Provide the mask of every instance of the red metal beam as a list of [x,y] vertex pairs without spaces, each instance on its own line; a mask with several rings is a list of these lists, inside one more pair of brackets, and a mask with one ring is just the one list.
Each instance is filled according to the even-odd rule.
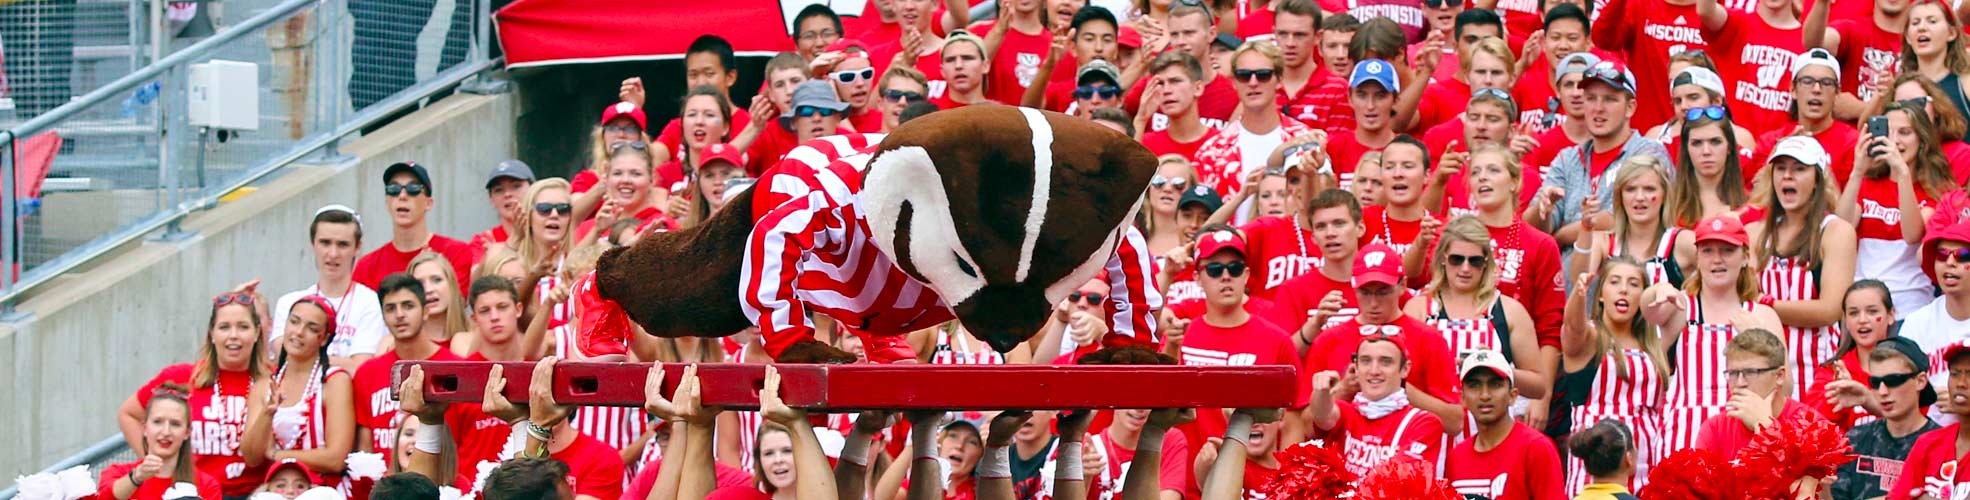
[[[1094,409],[1188,407],[1263,408],[1289,406],[1296,394],[1295,371],[1289,366],[1209,367],[1184,366],[928,365],[794,365],[780,365],[782,399],[791,406],[834,411],[932,409]],[[554,387],[557,402],[592,406],[642,406],[648,363],[597,363],[563,362],[556,365]],[[400,361],[397,365],[398,381],[411,365],[423,365],[426,376],[425,395],[430,402],[480,402],[493,362]],[[766,366],[749,364],[699,364],[703,404],[738,409],[756,409]],[[534,362],[502,362],[507,383],[504,393],[511,401],[525,402]],[[664,392],[673,392],[686,366],[672,363],[665,368]]]

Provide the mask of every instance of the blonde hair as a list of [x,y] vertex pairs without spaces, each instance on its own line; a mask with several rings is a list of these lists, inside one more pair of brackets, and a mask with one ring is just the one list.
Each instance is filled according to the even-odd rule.
[[1430,265],[1433,272],[1428,288],[1429,292],[1440,297],[1449,289],[1448,251],[1453,242],[1461,242],[1474,245],[1480,248],[1485,260],[1477,290],[1477,304],[1487,304],[1498,295],[1496,288],[1498,263],[1495,252],[1490,242],[1492,238],[1487,228],[1474,216],[1465,215],[1453,218],[1443,229],[1438,239]]
[[[1645,175],[1653,175],[1661,185],[1663,197],[1666,201],[1670,186],[1668,176],[1657,157],[1646,155],[1637,155],[1624,161],[1613,185],[1612,202],[1615,209],[1612,215],[1616,223],[1614,232],[1617,241],[1624,241],[1631,223],[1626,210],[1626,198],[1623,193],[1626,186],[1640,179]],[[1666,214],[1666,203],[1656,208],[1658,228],[1668,226],[1669,222],[1664,218]],[[1649,248],[1656,248],[1662,236],[1662,231],[1657,231],[1651,238]]]
[[1505,68],[1515,68],[1516,59],[1510,47],[1502,38],[1487,36],[1481,39],[1473,45],[1471,55],[1460,60],[1460,69],[1468,71],[1476,54],[1483,53],[1499,59],[1504,62]]
[[518,262],[522,263],[519,254],[511,249],[495,245],[483,258],[474,273],[473,280],[490,276],[499,276],[498,269],[509,263]]
[[[1194,167],[1186,157],[1176,154],[1166,154],[1157,157],[1157,169],[1160,170],[1163,165],[1177,165],[1183,168],[1183,177],[1186,181],[1186,186],[1196,185],[1198,181],[1196,172]],[[1142,210],[1137,212],[1137,224],[1144,234],[1155,234],[1156,228],[1153,215],[1150,210]],[[1141,198],[1141,202],[1144,207],[1149,206],[1149,192],[1146,188]]]
[[1275,45],[1267,41],[1261,40],[1245,42],[1232,53],[1232,60],[1235,61],[1248,53],[1256,53],[1267,59],[1276,73],[1284,70],[1282,51]]
[[1523,172],[1519,156],[1513,151],[1502,145],[1492,143],[1472,144],[1469,152],[1470,158],[1469,162],[1474,165],[1476,157],[1480,155],[1497,155],[1503,159],[1504,166],[1512,182],[1508,183],[1509,191],[1512,195],[1508,197],[1515,211],[1523,186]]
[[[1610,278],[1610,271],[1617,266],[1629,266],[1646,276],[1646,270],[1639,262],[1628,256],[1611,256],[1600,264],[1590,296],[1591,311],[1590,320],[1597,350],[1603,357],[1615,355],[1620,348],[1611,333],[1612,329],[1607,321],[1605,307],[1599,297],[1606,281]],[[1660,345],[1661,338],[1647,329],[1651,328],[1638,311],[1630,321],[1629,332],[1649,358],[1657,373],[1657,382],[1666,384],[1670,378],[1672,369],[1668,364],[1665,346]],[[1625,381],[1634,381],[1626,363],[1616,362],[1615,366],[1619,378]]]
[[414,258],[405,271],[414,274],[417,267],[427,263],[436,263],[446,281],[451,284],[438,292],[445,296],[449,304],[446,311],[444,339],[448,340],[456,333],[469,330],[470,326],[466,313],[470,306],[462,303],[460,284],[452,263],[440,253],[427,250]]
[[[604,136],[604,124],[597,124],[591,132],[591,146],[589,154],[590,161],[589,170],[599,178],[607,178],[608,162],[610,155],[610,145]],[[649,136],[647,131],[638,129],[639,140],[645,143],[654,143],[653,138]],[[652,164],[655,158],[651,156]],[[646,150],[646,154],[652,154]]]
[[[524,267],[532,268],[542,260],[553,256],[540,255],[539,242],[535,241],[532,222],[538,214],[534,207],[540,194],[550,189],[559,189],[573,194],[571,187],[567,181],[559,178],[549,178],[535,182],[530,186],[522,203],[522,214],[517,224],[520,229],[517,234],[512,236],[510,245],[516,250]],[[572,238],[573,228],[569,227],[564,233],[564,241]],[[574,224],[572,213],[570,213],[570,226]]]
[[[1748,303],[1757,301],[1762,293],[1758,282],[1757,269],[1751,267],[1754,257],[1752,248],[1749,244],[1737,247],[1745,253],[1745,265],[1736,268],[1737,275],[1734,286],[1736,296],[1741,302]],[[1692,298],[1700,297],[1703,285],[1702,280],[1698,279],[1684,279],[1683,290],[1690,294]]]

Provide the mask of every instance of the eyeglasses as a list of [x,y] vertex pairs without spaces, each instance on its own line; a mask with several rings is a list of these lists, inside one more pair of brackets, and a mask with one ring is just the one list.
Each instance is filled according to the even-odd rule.
[[845,84],[855,83],[860,80],[869,80],[874,78],[874,68],[863,68],[859,70],[846,70],[833,73],[833,77],[839,82]]
[[1271,81],[1275,77],[1275,72],[1271,69],[1234,69],[1233,73],[1236,81],[1263,83]]
[[1781,367],[1767,367],[1762,368],[1731,370],[1725,370],[1723,374],[1727,380],[1740,379],[1761,375],[1774,372]]
[[926,98],[923,93],[897,90],[887,90],[883,92],[883,98],[891,102],[907,102],[922,101]]
[[1223,277],[1227,274],[1233,278],[1241,277],[1246,272],[1246,264],[1242,262],[1221,263],[1217,262],[1210,262],[1201,266],[1206,275],[1212,278],[1219,278]]
[[640,151],[647,150],[648,147],[647,143],[640,141],[619,141],[611,144],[609,149],[613,152],[626,148],[634,149]]
[[1470,255],[1446,254],[1446,263],[1448,267],[1461,267],[1467,265],[1476,268],[1484,268],[1488,259],[1484,256],[1480,255]]
[[1097,96],[1103,99],[1113,99],[1122,95],[1122,88],[1112,85],[1084,85],[1076,87],[1073,94],[1076,99],[1088,99]]
[[232,292],[216,296],[213,300],[213,307],[215,308],[224,306],[235,303],[250,306],[255,302],[250,294],[238,292]]
[[1086,299],[1085,303],[1089,305],[1098,305],[1105,299],[1104,295],[1099,293],[1084,293],[1077,291],[1070,294],[1068,298],[1068,302],[1081,302],[1084,297]]
[[824,117],[833,116],[839,112],[833,109],[813,106],[798,106],[795,110],[796,116],[804,118],[819,116]]
[[571,203],[552,203],[542,202],[535,204],[534,208],[537,213],[544,216],[548,216],[557,213],[564,215],[570,214],[573,207]]
[[1727,111],[1724,107],[1718,106],[1692,108],[1686,111],[1684,121],[1693,121],[1702,118],[1706,118],[1710,120],[1722,120],[1728,115]]
[[1450,7],[1461,7],[1463,4],[1463,0],[1424,0],[1423,2],[1426,7],[1434,9],[1440,9],[1447,5]]
[[1960,248],[1953,251],[1947,250],[1940,250],[1937,258],[1938,262],[1951,262],[1952,260],[1957,263],[1970,263],[1970,248]]
[[820,38],[831,38],[840,36],[839,32],[830,29],[825,30],[800,32],[797,37],[797,40],[804,41],[808,41]]
[[1869,387],[1874,388],[1882,387],[1885,383],[1886,388],[1893,388],[1902,386],[1912,379],[1917,377],[1921,374],[1917,372],[1879,375],[1871,375],[1868,377],[1869,381]]
[[384,187],[384,193],[389,197],[395,197],[401,194],[407,194],[411,196],[420,196],[424,194],[426,189],[424,185],[420,183],[408,183],[404,184],[386,184]]
[[641,133],[640,128],[633,125],[607,125],[603,127],[605,132],[621,133],[628,134]]
[[1824,88],[1836,88],[1839,84],[1838,78],[1829,77],[1821,78],[1801,77],[1794,80],[1794,85],[1803,88],[1811,88],[1815,87]]
[[1159,174],[1153,175],[1150,181],[1150,186],[1156,188],[1161,188],[1167,186],[1172,186],[1178,189],[1184,188],[1189,183],[1188,179],[1181,177],[1166,177]]
[[1360,335],[1367,336],[1381,335],[1382,336],[1396,336],[1402,334],[1402,327],[1395,325],[1361,325],[1358,331]]

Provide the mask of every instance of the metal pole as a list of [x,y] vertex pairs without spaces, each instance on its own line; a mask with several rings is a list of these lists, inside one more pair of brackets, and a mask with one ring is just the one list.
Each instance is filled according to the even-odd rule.
[[[342,114],[351,83],[343,70],[342,49],[349,41],[342,39],[343,32],[342,27],[347,9],[346,2],[321,2],[316,9],[316,23],[320,33],[310,50],[317,55],[317,79],[313,93],[317,96],[317,131],[333,131],[342,123]],[[325,164],[337,164],[349,161],[352,157],[339,151],[341,136],[331,136],[313,161]]]
[[[7,179],[4,188],[0,188],[0,266],[4,266],[5,270],[0,270],[0,289],[8,289],[15,285],[20,265],[18,236],[19,232],[17,189],[17,166],[14,161],[18,155],[18,138],[13,136],[11,131],[0,130],[0,137],[7,139],[0,144],[7,154],[0,156],[0,179]],[[0,313],[11,313],[12,307],[11,302],[0,302]]]

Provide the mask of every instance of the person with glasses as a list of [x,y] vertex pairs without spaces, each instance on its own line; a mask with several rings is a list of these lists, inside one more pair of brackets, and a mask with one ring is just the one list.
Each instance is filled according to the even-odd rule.
[[[1753,160],[1751,175],[1756,176],[1759,166],[1764,165],[1778,143],[1788,136],[1807,136],[1818,142],[1823,151],[1834,155],[1829,166],[1834,169],[1852,165],[1852,152],[1859,137],[1859,130],[1852,125],[1836,119],[1841,102],[1846,98],[1839,95],[1845,78],[1841,70],[1842,63],[1825,49],[1812,48],[1794,58],[1791,71],[1793,103],[1790,126],[1766,133],[1758,139],[1758,157]],[[1835,185],[1842,177],[1835,176],[1828,180]]]
[[1838,56],[1841,65],[1837,73],[1844,76],[1833,100],[1829,101],[1835,115],[1844,121],[1859,117],[1866,103],[1875,100],[1883,82],[1891,80],[1896,71],[1903,33],[1907,25],[1912,0],[1881,0],[1870,2],[1838,2],[1838,6],[1828,7],[1836,1],[1816,1],[1801,6],[1806,7],[1802,40],[1806,48],[1820,48]]
[[1118,24],[1114,15],[1106,9],[1098,6],[1084,6],[1073,13],[1069,31],[1054,36],[1032,79],[1047,84],[1026,86],[1018,105],[1048,110],[1086,117],[1099,107],[1121,107],[1120,98],[1123,90],[1124,72],[1110,61],[1120,60],[1117,54]]
[[[1192,270],[1202,293],[1201,300],[1183,303],[1191,307],[1180,307],[1174,302],[1167,309],[1167,338],[1177,345],[1179,362],[1185,365],[1212,366],[1299,365],[1301,357],[1284,330],[1258,315],[1271,309],[1269,302],[1248,296],[1245,291],[1245,273],[1252,270],[1245,262],[1245,240],[1229,227],[1219,225],[1199,236]],[[1205,435],[1213,435],[1222,429],[1212,429],[1206,424]],[[1200,424],[1214,420],[1208,416],[1200,416]],[[1222,426],[1221,413],[1215,420]]]
[[[1685,122],[1703,114],[1690,111],[1713,107],[1727,110],[1729,104],[1725,94],[1725,81],[1716,74],[1715,65],[1706,54],[1700,51],[1690,51],[1671,58],[1671,72],[1676,75],[1670,82],[1671,97],[1675,102],[1673,115],[1669,121],[1648,130],[1645,135],[1663,144],[1672,155],[1672,161],[1680,157],[1680,140],[1683,136]],[[1738,153],[1741,158],[1740,165],[1755,169],[1758,165],[1751,160],[1755,153],[1756,135],[1733,119],[1730,129]],[[1750,178],[1755,172],[1745,172],[1745,178]]]
[[[1307,352],[1303,373],[1315,374],[1313,383],[1302,389],[1313,389],[1313,396],[1318,397],[1326,388],[1320,387],[1321,372],[1329,372],[1336,378],[1352,366],[1355,372],[1347,379],[1339,399],[1366,403],[1377,408],[1391,409],[1390,405],[1411,406],[1429,413],[1431,418],[1445,423],[1439,427],[1444,434],[1455,435],[1461,431],[1463,410],[1457,401],[1456,361],[1441,333],[1427,323],[1403,314],[1402,307],[1406,292],[1401,283],[1403,278],[1399,254],[1387,245],[1372,243],[1363,247],[1355,257],[1350,282],[1359,305],[1359,315],[1318,333]],[[1393,366],[1387,366],[1388,372],[1373,375],[1365,374],[1355,353],[1374,339],[1391,339],[1403,354],[1399,359],[1407,368],[1396,374]],[[1288,434],[1302,438],[1333,430],[1332,415],[1322,419],[1320,404],[1313,404],[1312,427],[1296,427],[1290,424],[1288,429],[1318,431],[1312,434]],[[1434,450],[1427,459],[1441,463]]]
[[1311,128],[1283,115],[1278,105],[1278,76],[1285,70],[1280,51],[1269,42],[1246,42],[1233,53],[1231,72],[1233,84],[1240,96],[1241,111],[1237,122],[1208,136],[1195,153],[1198,181],[1212,186],[1223,195],[1236,197],[1232,205],[1242,205],[1252,193],[1245,193],[1244,186],[1249,183],[1256,184],[1266,167],[1266,158],[1292,137],[1311,132]]
[[[939,53],[945,44],[944,35],[968,24],[969,7],[955,0],[947,0],[943,3],[958,6],[953,9],[937,9],[943,12],[933,12],[935,0],[890,0],[887,4],[894,12],[898,27],[894,35],[865,39],[878,44],[871,51],[871,58],[876,64],[879,73],[893,67],[907,67],[915,69],[925,75],[928,82],[928,98],[936,98],[945,96],[947,83],[941,72],[942,59]],[[959,23],[949,23],[951,17],[963,16]]]
[[[1908,107],[1922,109],[1928,116],[1935,132],[1934,138],[1940,145],[1941,152],[1949,164],[1951,175],[1961,183],[1970,180],[1970,145],[1956,138],[1960,131],[1970,131],[1970,123],[1966,123],[1966,116],[1949,106],[1936,104],[1948,100],[1947,92],[1938,84],[1918,74],[1903,73],[1893,77],[1886,93],[1868,104],[1864,112],[1865,117],[1882,116],[1889,104],[1901,103]],[[1844,182],[1854,165],[1836,165],[1836,171]],[[1950,221],[1961,214],[1952,214]],[[1856,123],[1865,123],[1864,118]]]
[[[689,89],[680,100],[679,117],[672,122],[681,137],[669,145],[631,138],[598,145],[593,152],[593,166],[577,173],[570,182],[574,190],[575,220],[590,220],[606,199],[609,189],[596,189],[609,175],[609,162],[618,144],[644,143],[652,158],[671,158],[666,161],[656,162],[659,184],[669,188],[682,179],[686,170],[695,170],[707,145],[728,141],[735,128],[733,104],[716,87],[702,86]],[[520,212],[531,208],[518,206]]]
[[1465,188],[1471,194],[1476,217],[1490,233],[1497,262],[1499,292],[1516,300],[1527,308],[1532,317],[1540,348],[1550,358],[1558,355],[1566,291],[1560,277],[1563,261],[1557,244],[1552,238],[1516,216],[1523,174],[1519,159],[1511,150],[1492,144],[1478,144],[1470,155]]
[[268,360],[263,349],[268,303],[257,291],[258,279],[212,298],[207,330],[197,361],[167,366],[120,405],[117,424],[131,449],[141,449],[145,439],[145,420],[151,396],[167,384],[187,387],[185,399],[191,408],[190,433],[185,443],[199,473],[218,479],[227,498],[245,498],[261,483],[264,471],[247,469],[237,445],[246,423],[245,409],[250,389],[266,376]]
[[1869,374],[1852,381],[1843,381],[1843,393],[1851,406],[1872,408],[1880,412],[1879,418],[1854,427],[1846,433],[1855,460],[1842,464],[1831,487],[1832,498],[1838,500],[1862,500],[1888,496],[1886,485],[1897,484],[1905,469],[1903,465],[1920,438],[1941,427],[1925,415],[1925,410],[1938,399],[1937,391],[1925,374],[1930,371],[1930,357],[1915,342],[1899,337],[1881,338],[1875,350],[1865,356]]
[[[1138,119],[1138,130],[1157,132],[1176,127],[1181,119],[1175,114],[1193,106],[1201,124],[1214,129],[1223,127],[1240,105],[1239,93],[1229,81],[1203,66],[1211,57],[1211,46],[1218,32],[1212,8],[1193,0],[1181,0],[1171,6],[1165,23],[1169,50],[1158,56],[1152,50],[1143,50],[1147,57],[1152,57],[1142,78],[1136,79],[1122,101],[1130,111],[1143,116]],[[1170,92],[1167,72],[1174,54],[1186,55],[1197,62],[1198,71],[1186,76],[1185,83],[1189,104],[1174,108],[1171,103],[1176,97],[1153,91],[1152,84],[1162,84],[1164,92]],[[1202,141],[1203,130],[1195,130],[1197,140]],[[1190,133],[1178,134],[1190,138]]]
[[[1171,51],[1156,58],[1150,65],[1151,72],[1144,79],[1153,79],[1148,91],[1139,94],[1142,106],[1136,114],[1135,129],[1144,131],[1139,142],[1157,156],[1172,154],[1183,156],[1195,164],[1197,160],[1196,153],[1211,136],[1214,129],[1201,118],[1199,100],[1208,90],[1205,81],[1209,74],[1204,70],[1201,60],[1186,52]],[[1152,127],[1156,116],[1166,117],[1164,127]],[[1226,78],[1214,78],[1215,82],[1228,82]]]
[[1516,368],[1506,355],[1490,350],[1480,350],[1463,357],[1459,369],[1463,403],[1474,426],[1469,436],[1452,447],[1447,454],[1444,479],[1461,494],[1494,500],[1565,500],[1564,468],[1552,440],[1546,438],[1537,427],[1517,420],[1510,410],[1516,400],[1521,400],[1521,386],[1545,391],[1545,384],[1523,379],[1528,370]]
[[[1503,39],[1493,35],[1486,35],[1465,45],[1460,42],[1461,55],[1451,67],[1451,73],[1436,80],[1426,88],[1417,110],[1419,116],[1412,130],[1425,138],[1443,128],[1453,134],[1462,132],[1461,119],[1468,104],[1478,90],[1494,90],[1505,92],[1507,100],[1513,100],[1509,93],[1514,87],[1512,70],[1515,66],[1515,59]],[[1489,17],[1492,22],[1489,29],[1496,30],[1495,17],[1490,10],[1467,10],[1459,19],[1474,17]],[[1471,29],[1483,29],[1472,24]],[[1467,33],[1459,38],[1474,36]]]
[[940,73],[947,82],[946,92],[941,96],[932,97],[930,101],[941,109],[952,109],[970,105],[994,102],[987,97],[987,80],[992,69],[982,40],[968,32],[958,31],[945,38],[943,47],[939,52],[941,58]]
[[1714,49],[1719,72],[1731,85],[1729,107],[1739,122],[1758,136],[1784,128],[1788,121],[1789,108],[1793,105],[1789,79],[1775,77],[1774,72],[1789,69],[1798,55],[1805,52],[1797,0],[1757,0],[1751,12],[1743,12],[1742,2],[1734,1],[1727,7],[1722,0],[1698,0],[1696,4],[1705,37]]
[[386,167],[383,174],[385,203],[390,212],[393,234],[390,242],[361,257],[355,264],[353,278],[355,282],[374,289],[379,285],[383,276],[406,271],[411,261],[428,250],[441,254],[454,264],[454,273],[468,273],[480,250],[466,243],[437,234],[429,229],[428,215],[434,204],[434,188],[427,169],[414,162],[399,162]]
[[[1457,434],[1456,428],[1447,428],[1439,416],[1415,405],[1416,383],[1404,383],[1431,362],[1453,363],[1449,359],[1429,360],[1413,357],[1415,331],[1381,333],[1371,326],[1353,348],[1339,354],[1348,360],[1345,365],[1315,371],[1307,384],[1305,419],[1310,423],[1315,437],[1343,444],[1346,470],[1358,477],[1364,476],[1398,458],[1423,461],[1435,475],[1443,470],[1447,436]],[[1435,367],[1447,379],[1455,367]],[[1346,378],[1336,369],[1347,370]],[[1455,407],[1461,419],[1461,407]]]
[[894,67],[883,73],[876,95],[878,99],[875,105],[881,113],[882,122],[878,132],[889,133],[901,122],[901,115],[905,108],[914,103],[927,102],[928,88],[923,73],[908,67]]
[[1680,450],[1694,445],[1701,426],[1712,417],[1731,412],[1731,381],[1718,372],[1699,368],[1723,365],[1726,347],[1734,337],[1753,329],[1776,331],[1783,327],[1772,308],[1759,302],[1757,278],[1751,264],[1748,235],[1736,216],[1715,216],[1698,223],[1695,238],[1697,256],[1694,279],[1688,279],[1680,289],[1665,283],[1652,284],[1644,295],[1643,315],[1658,329],[1668,349],[1672,366],[1678,367],[1669,382],[1663,407],[1666,450]]
[[1454,218],[1445,228],[1432,253],[1430,281],[1425,294],[1407,301],[1404,312],[1433,326],[1444,335],[1451,353],[1461,359],[1479,352],[1491,352],[1502,356],[1505,361],[1526,367],[1509,376],[1523,385],[1525,400],[1509,404],[1512,417],[1524,416],[1529,401],[1544,398],[1549,388],[1546,359],[1540,349],[1532,318],[1523,304],[1497,290],[1497,260],[1490,242],[1490,233],[1475,217]]
[[[573,204],[568,183],[559,179],[552,178],[533,183],[521,205],[528,208],[523,231],[508,242],[505,249],[517,254],[519,269],[527,276],[512,285],[527,291],[517,296],[524,301],[545,300],[547,293],[559,285],[561,262],[575,241],[571,236],[575,223],[572,217]],[[558,327],[567,321],[565,307],[555,307],[548,314],[552,313],[550,327]],[[530,322],[534,307],[523,311]]]
[[[307,288],[282,295],[274,304],[272,311],[287,311],[296,302],[310,296],[328,297],[340,315],[335,322],[342,331],[334,332],[328,347],[328,358],[334,366],[351,371],[382,348],[381,343],[387,333],[373,289],[353,280],[353,267],[363,239],[359,216],[350,208],[340,205],[328,205],[317,210],[309,226],[310,247],[314,256],[317,281]],[[275,346],[286,331],[287,314],[275,314],[268,335],[268,343]],[[271,357],[278,353],[268,352],[266,356]]]
[[[1924,347],[1926,352],[1936,352],[1941,345],[1948,345],[1970,337],[1970,223],[1960,222],[1953,225],[1936,229],[1924,244],[1923,259],[1932,261],[1938,278],[1937,287],[1942,294],[1939,298],[1907,314],[1902,323],[1901,334]],[[1958,411],[1970,411],[1970,403],[1952,400],[1948,405]],[[1894,302],[1901,304],[1901,297],[1897,295]],[[1932,381],[1941,384],[1942,379]]]
[[844,40],[846,35],[839,16],[828,4],[813,4],[801,9],[794,18],[792,26],[794,30],[790,35],[795,42],[796,52],[809,61],[819,61],[825,53],[836,51],[823,49],[834,45],[837,41]]
[[[1686,51],[1711,49],[1714,45],[1705,34],[1705,18],[1699,12],[1697,0],[1612,0],[1589,14],[1595,20],[1591,30],[1592,46],[1609,51],[1635,72],[1631,82],[1666,82],[1671,80],[1670,58]],[[1635,127],[1645,130],[1672,120],[1675,108],[1666,87],[1652,83],[1639,88],[1631,114]]]
[[1925,223],[1934,212],[1934,201],[1959,188],[1947,161],[1938,148],[1936,131],[1926,112],[1905,102],[1890,103],[1880,119],[1885,120],[1888,134],[1880,137],[1865,131],[1856,152],[1856,162],[1835,205],[1837,215],[1855,225],[1859,240],[1856,279],[1878,279],[1889,285],[1897,302],[1906,312],[1920,309],[1934,298],[1934,282],[1927,274],[1920,249],[1925,239]]
[[[1151,255],[1162,256],[1193,241],[1195,228],[1191,226],[1187,232],[1180,218],[1181,207],[1179,202],[1185,197],[1189,187],[1198,182],[1193,166],[1181,156],[1166,155],[1159,158],[1157,170],[1150,180],[1149,188],[1145,194],[1144,210],[1139,212],[1137,226],[1144,233]],[[1201,218],[1194,226],[1201,226]],[[1167,264],[1162,264],[1163,269],[1168,269]]]
[[1841,319],[1840,296],[1850,288],[1856,263],[1857,239],[1853,226],[1833,214],[1834,190],[1828,155],[1810,137],[1796,136],[1781,140],[1762,182],[1765,199],[1758,201],[1768,212],[1746,229],[1756,243],[1760,289],[1785,327],[1780,333],[1789,347],[1787,361],[1796,393],[1827,383],[1815,368],[1835,359],[1834,352],[1841,339],[1834,326]]
[[1824,420],[1822,416],[1797,400],[1791,393],[1792,386],[1787,383],[1791,378],[1786,344],[1774,333],[1761,329],[1749,329],[1738,333],[1726,345],[1722,375],[1731,391],[1727,413],[1714,416],[1704,422],[1697,436],[1695,448],[1717,452],[1719,456],[1735,457],[1762,427],[1778,421],[1791,419]]
[[[1672,371],[1662,338],[1651,331],[1642,314],[1644,289],[1649,286],[1644,267],[1628,256],[1618,256],[1601,261],[1597,268],[1581,274],[1566,304],[1566,327],[1562,329],[1560,369],[1553,393],[1551,418],[1545,432],[1560,441],[1578,443],[1603,423],[1618,422],[1631,429],[1627,441],[1628,459],[1632,459],[1632,477],[1620,482],[1637,488],[1646,484],[1649,468],[1664,455],[1661,406]],[[1591,456],[1583,456],[1578,446],[1567,460],[1567,493],[1576,494],[1606,475]]]
[[394,273],[382,279],[378,292],[386,324],[389,328],[393,348],[365,362],[354,374],[351,380],[353,390],[356,433],[355,451],[377,453],[394,460],[398,425],[398,405],[394,395],[394,365],[399,361],[455,361],[463,360],[424,335],[426,291],[421,281],[407,273]]
[[815,66],[821,77],[833,83],[838,98],[850,105],[845,121],[856,131],[871,133],[881,131],[883,115],[877,110],[876,73],[866,51],[855,41],[844,41],[831,46],[829,54],[840,54],[835,62],[827,66]]
[[[1959,472],[1961,442],[1970,438],[1970,427],[1961,422],[1970,418],[1970,356],[1970,342],[1953,342],[1939,348],[1923,345],[1925,352],[1939,352],[1943,365],[1930,367],[1931,372],[1940,371],[1947,375],[1931,376],[1933,387],[1934,379],[1946,377],[1947,404],[1939,404],[1933,412],[1958,421],[1924,433],[1917,439],[1902,463],[1899,476],[1888,490],[1887,498],[1893,500],[1934,499],[1950,498],[1950,491],[1963,491],[1970,483],[1963,480]],[[1933,415],[1940,420],[1947,418]]]
[[[577,199],[578,219],[585,219],[591,216],[602,200],[602,191],[592,190],[606,174],[609,149],[611,145],[624,142],[653,142],[647,132],[647,116],[642,108],[644,97],[639,77],[624,81],[623,101],[610,105],[602,110],[600,125],[591,136],[587,168],[579,169],[570,183],[580,195]],[[688,141],[700,131],[695,129],[686,131],[682,124],[688,119],[687,111],[680,111],[680,116],[668,125],[677,128],[677,132],[670,132],[666,147],[652,149],[646,152],[659,164],[670,161],[680,149],[688,149]],[[697,87],[709,95],[717,96],[726,93],[715,87]],[[719,122],[726,122],[730,106],[728,102],[724,107],[725,114],[719,115]]]
[[[805,87],[816,89],[807,92],[825,92],[827,101],[840,103],[831,85],[825,82],[810,79],[805,61],[791,53],[783,53],[768,61],[766,68],[767,87],[753,98],[748,115],[756,118],[751,120],[732,137],[730,142],[741,150],[750,153],[746,170],[750,173],[762,172],[792,148],[812,138],[802,139],[788,120],[796,111],[795,94]],[[833,116],[837,126],[826,129],[826,135],[836,132],[841,116]],[[846,103],[841,103],[841,109],[834,110],[836,115],[846,110]],[[766,117],[780,117],[778,121]]]
[[1557,153],[1544,178],[1541,189],[1523,214],[1526,221],[1550,234],[1562,245],[1577,246],[1574,242],[1590,233],[1593,227],[1587,226],[1589,211],[1611,209],[1611,198],[1605,186],[1613,178],[1607,175],[1628,158],[1640,155],[1654,156],[1668,164],[1668,154],[1661,144],[1636,132],[1632,120],[1639,105],[1635,76],[1622,62],[1602,61],[1587,69],[1577,85],[1583,93],[1586,105],[1583,120],[1590,138]]

